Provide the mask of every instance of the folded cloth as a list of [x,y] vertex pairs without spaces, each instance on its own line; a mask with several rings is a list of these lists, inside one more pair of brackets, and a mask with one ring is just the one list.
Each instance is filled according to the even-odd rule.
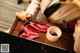
[[33,22],[29,22],[31,23],[25,26],[26,27],[22,26],[21,28],[21,32],[23,30],[24,31],[21,35],[20,33],[20,37],[27,39],[34,39],[38,37],[39,37],[39,32],[47,32],[47,29],[52,25],[48,24],[44,24],[46,25]]

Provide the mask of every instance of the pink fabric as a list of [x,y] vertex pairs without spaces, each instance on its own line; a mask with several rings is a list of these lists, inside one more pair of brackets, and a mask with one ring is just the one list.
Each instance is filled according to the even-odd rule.
[[21,28],[21,32],[23,29],[24,32],[19,36],[26,39],[34,39],[38,37],[39,37],[39,32],[47,32],[47,30],[51,25],[49,24],[45,24],[45,25],[37,23],[31,22],[29,22],[31,23],[25,26],[26,27],[22,26]]

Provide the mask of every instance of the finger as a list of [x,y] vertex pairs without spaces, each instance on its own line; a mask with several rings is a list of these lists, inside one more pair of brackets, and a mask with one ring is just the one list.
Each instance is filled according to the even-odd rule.
[[25,21],[24,16],[22,17],[22,21]]
[[29,14],[28,13],[27,18],[31,17],[31,14]]
[[18,16],[21,20],[22,17],[22,14],[20,13],[19,12]]
[[26,16],[25,15],[22,17],[23,21],[27,20],[26,19]]
[[24,20],[26,20],[26,18],[28,17],[24,16]]
[[25,19],[29,17],[28,14],[30,13],[25,13],[24,19],[27,20]]
[[26,15],[25,11],[21,13],[23,14],[22,20],[23,18],[24,22],[26,19]]
[[19,12],[16,12],[16,16],[19,16]]
[[23,22],[24,20],[24,16],[22,15],[21,14],[20,18]]

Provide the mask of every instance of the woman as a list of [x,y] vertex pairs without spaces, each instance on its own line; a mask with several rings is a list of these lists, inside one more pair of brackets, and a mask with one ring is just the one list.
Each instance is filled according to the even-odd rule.
[[[47,17],[43,15],[46,13],[44,13],[46,9],[55,3],[60,2],[60,0],[41,0],[43,1],[37,0],[32,0],[31,3],[26,10],[27,11],[23,11],[19,13],[18,11],[16,14],[21,20],[25,21],[26,19],[27,18],[28,18],[34,15],[38,10],[40,8],[41,11],[40,12],[42,15],[42,17]],[[74,40],[77,41],[77,42],[75,42],[74,48],[74,49],[76,53],[80,53],[79,49],[80,50],[79,46],[80,44],[80,42],[79,44],[80,40],[79,42],[78,39],[79,41],[79,37],[77,40],[77,37],[75,37],[76,36],[75,33],[76,33],[78,32],[74,32],[74,37]],[[77,5],[80,6],[80,1],[78,0],[66,0],[71,2],[72,2],[72,3]],[[58,8],[56,9],[58,9],[61,5],[59,3],[60,6],[58,6]],[[75,27],[75,29],[76,29],[76,28]],[[79,36],[79,35],[78,34],[78,36]]]
[[[52,1],[53,1],[53,3],[59,2],[60,0],[41,0],[43,1],[36,0],[32,0],[31,3],[26,10],[27,11],[23,11],[19,13],[18,11],[16,14],[21,20],[26,20],[26,17],[32,17],[30,16],[34,15],[34,13],[38,11],[39,8],[41,8],[41,12],[43,13],[44,11]],[[80,6],[80,1],[76,0],[68,0],[74,3],[79,6]]]

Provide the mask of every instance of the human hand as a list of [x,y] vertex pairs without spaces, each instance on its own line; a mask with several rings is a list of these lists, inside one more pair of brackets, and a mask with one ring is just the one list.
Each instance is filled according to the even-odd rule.
[[27,17],[28,18],[32,16],[32,15],[26,11],[21,11],[23,12],[16,12],[16,16],[23,21],[25,21]]

